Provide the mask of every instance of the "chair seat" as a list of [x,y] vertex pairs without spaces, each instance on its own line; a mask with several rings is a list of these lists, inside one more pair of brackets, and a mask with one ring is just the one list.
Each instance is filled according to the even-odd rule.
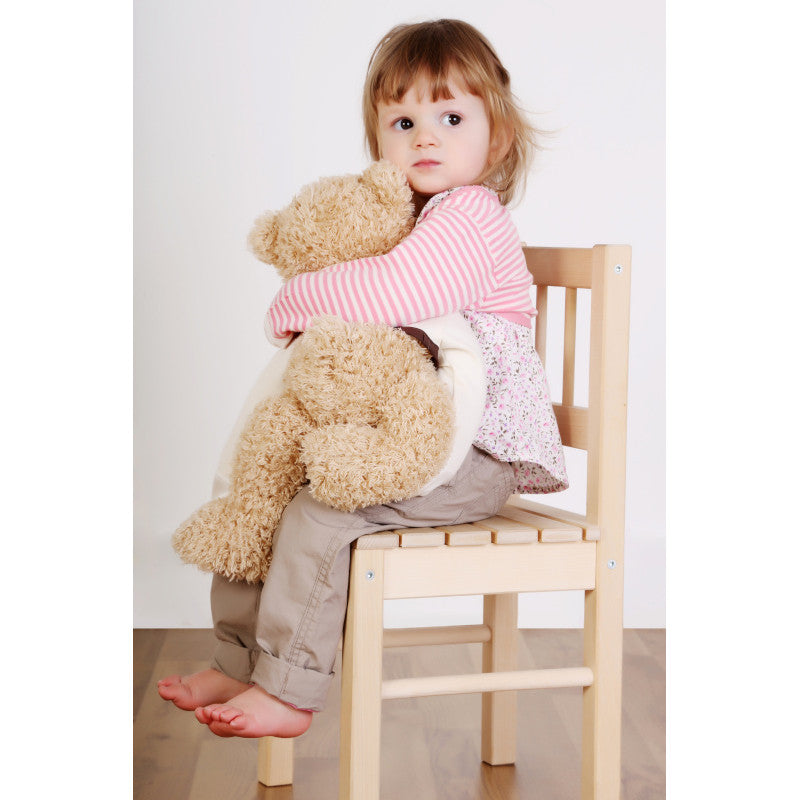
[[543,505],[534,503],[515,497],[496,516],[472,523],[418,528],[408,528],[365,535],[359,538],[355,545],[356,549],[377,549],[447,547],[471,546],[490,544],[501,545],[590,541],[598,541],[599,530],[580,515]]
[[576,515],[568,515],[571,519],[558,519],[559,510],[514,499],[495,517],[468,524],[402,529],[361,536],[354,545],[357,550],[384,550],[384,599],[520,592],[572,590],[592,590],[595,585],[596,530]]

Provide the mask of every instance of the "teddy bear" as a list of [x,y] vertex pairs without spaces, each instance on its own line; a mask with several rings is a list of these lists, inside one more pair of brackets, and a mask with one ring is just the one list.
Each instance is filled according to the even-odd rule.
[[[455,418],[451,393],[438,377],[433,353],[410,334],[387,325],[345,322],[335,317],[321,317],[291,343],[279,392],[257,404],[241,431],[232,464],[229,491],[198,509],[173,535],[173,547],[184,561],[235,580],[263,581],[271,561],[271,540],[286,505],[306,482],[315,499],[344,511],[414,497],[443,467],[451,450]],[[348,260],[386,253],[407,236],[414,226],[412,192],[401,170],[384,161],[371,164],[362,174],[325,178],[302,189],[286,208],[259,216],[247,240],[257,258],[274,266],[284,280],[305,271],[313,271]]]

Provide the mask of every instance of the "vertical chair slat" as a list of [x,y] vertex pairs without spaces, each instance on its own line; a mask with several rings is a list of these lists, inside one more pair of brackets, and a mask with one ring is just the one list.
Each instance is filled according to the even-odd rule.
[[548,287],[543,285],[538,285],[536,292],[536,300],[537,314],[535,322],[535,347],[543,366],[546,362],[547,319],[548,297]]
[[574,386],[575,364],[577,309],[577,288],[566,288],[565,295],[564,338],[563,369],[562,400],[563,406],[572,406],[574,402]]

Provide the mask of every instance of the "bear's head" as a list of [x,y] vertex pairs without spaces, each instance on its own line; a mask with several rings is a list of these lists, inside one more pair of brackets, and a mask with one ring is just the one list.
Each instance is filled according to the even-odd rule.
[[378,161],[371,164],[362,174],[323,178],[302,188],[286,207],[276,212],[267,212],[257,219],[248,237],[249,248],[261,261],[273,265],[285,281],[303,272],[313,272],[341,262],[384,254],[393,248],[409,234],[414,226],[412,192],[401,170],[385,161]]

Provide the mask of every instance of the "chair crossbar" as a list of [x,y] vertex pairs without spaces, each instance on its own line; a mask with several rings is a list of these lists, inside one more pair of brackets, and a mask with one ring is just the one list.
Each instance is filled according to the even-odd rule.
[[557,286],[571,288],[592,288],[593,248],[558,248],[532,247],[524,249],[527,267],[533,276],[534,282],[537,286]]
[[[595,587],[595,542],[575,541],[542,544],[490,545],[467,547],[400,548],[381,551],[387,570],[384,586],[384,599],[544,591],[589,590]],[[487,549],[491,549],[492,557],[487,559]]]
[[589,413],[586,407],[553,403],[553,407],[562,441],[565,446],[588,451],[589,441],[588,433],[589,423]]
[[383,644],[384,648],[395,647],[477,643],[489,642],[492,638],[491,628],[487,625],[460,625],[456,626],[439,626],[420,628],[384,629]]
[[383,699],[396,699],[416,697],[458,694],[467,694],[534,689],[585,687],[592,685],[594,679],[591,669],[585,667],[510,671],[400,679],[383,681],[381,695]]

